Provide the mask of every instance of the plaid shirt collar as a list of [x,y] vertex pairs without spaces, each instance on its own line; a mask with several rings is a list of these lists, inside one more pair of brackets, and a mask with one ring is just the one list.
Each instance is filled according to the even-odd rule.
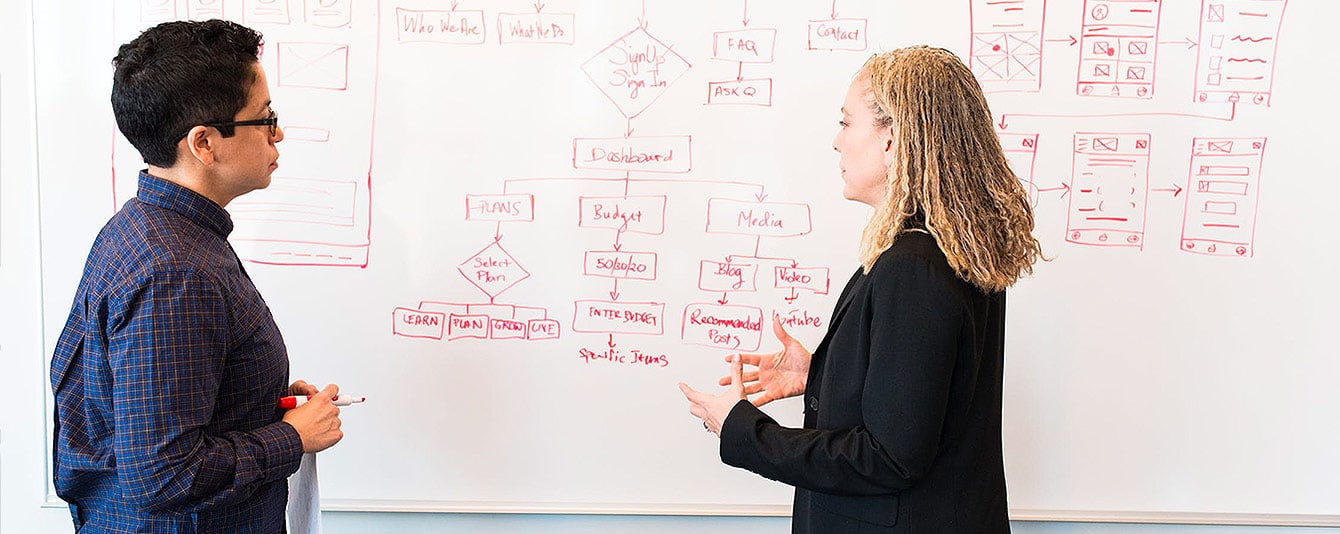
[[150,175],[145,169],[139,173],[137,199],[141,202],[177,212],[188,219],[226,239],[233,229],[234,225],[228,212],[211,200],[192,190],[176,183]]

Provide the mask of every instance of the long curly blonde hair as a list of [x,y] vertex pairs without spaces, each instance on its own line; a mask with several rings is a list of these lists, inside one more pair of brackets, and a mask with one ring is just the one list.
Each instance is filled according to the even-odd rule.
[[987,102],[972,72],[950,51],[918,45],[871,56],[858,73],[856,83],[867,83],[867,97],[880,127],[893,128],[894,152],[887,176],[887,199],[872,215],[863,232],[860,257],[866,273],[904,231],[922,226],[932,236],[959,277],[986,292],[1002,291],[1033,270],[1031,265],[1042,256],[1040,245],[1031,234],[1034,222],[1026,191],[1009,166],[993,125]]

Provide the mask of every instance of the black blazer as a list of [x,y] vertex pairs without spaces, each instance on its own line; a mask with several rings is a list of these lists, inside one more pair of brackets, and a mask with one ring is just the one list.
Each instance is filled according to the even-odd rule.
[[876,262],[868,275],[858,270],[842,292],[824,340],[813,353],[804,400],[804,429],[785,428],[746,401],[738,402],[723,424],[720,454],[724,462],[797,487],[792,523],[794,533],[996,533],[1009,531],[1001,438],[1001,413],[1005,293],[988,294],[957,278],[931,235],[919,232],[904,233]]

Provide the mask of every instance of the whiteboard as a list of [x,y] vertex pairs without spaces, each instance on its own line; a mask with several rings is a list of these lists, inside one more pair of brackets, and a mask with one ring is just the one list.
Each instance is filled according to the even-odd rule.
[[[118,0],[99,6],[34,2],[44,321],[49,355],[93,235],[134,189],[137,155],[115,132],[107,100],[114,47],[159,20],[223,17],[247,23],[267,36],[263,62],[287,135],[273,185],[232,202],[235,244],[286,336],[295,378],[334,383],[371,400],[344,411],[346,439],[320,459],[326,509],[517,512],[776,515],[789,513],[790,488],[720,464],[715,440],[690,417],[676,382],[712,389],[730,351],[776,350],[766,320],[779,313],[810,348],[822,337],[838,289],[855,268],[858,235],[869,210],[841,199],[832,139],[845,84],[869,54],[919,42],[949,48],[970,64],[987,92],[1010,162],[1030,192],[1047,261],[1010,293],[1004,444],[1012,512],[1017,519],[1340,524],[1339,393],[1331,386],[1340,365],[1322,342],[1322,329],[1340,319],[1332,260],[1336,243],[1324,217],[1340,190],[1322,124],[1338,118],[1327,106],[1336,55],[1323,33],[1340,6],[1307,0],[904,2],[840,0],[826,2],[306,0]],[[766,408],[787,425],[799,425],[801,405],[787,400]]]

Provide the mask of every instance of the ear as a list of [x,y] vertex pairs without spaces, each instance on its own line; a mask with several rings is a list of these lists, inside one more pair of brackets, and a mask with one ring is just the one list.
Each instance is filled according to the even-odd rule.
[[207,166],[213,164],[215,160],[216,137],[213,129],[202,125],[197,125],[191,129],[179,144],[179,151],[181,150],[184,142],[185,154]]
[[889,128],[881,132],[880,142],[884,143],[883,152],[884,162],[887,168],[893,165],[896,152],[895,147],[896,134],[891,126]]

